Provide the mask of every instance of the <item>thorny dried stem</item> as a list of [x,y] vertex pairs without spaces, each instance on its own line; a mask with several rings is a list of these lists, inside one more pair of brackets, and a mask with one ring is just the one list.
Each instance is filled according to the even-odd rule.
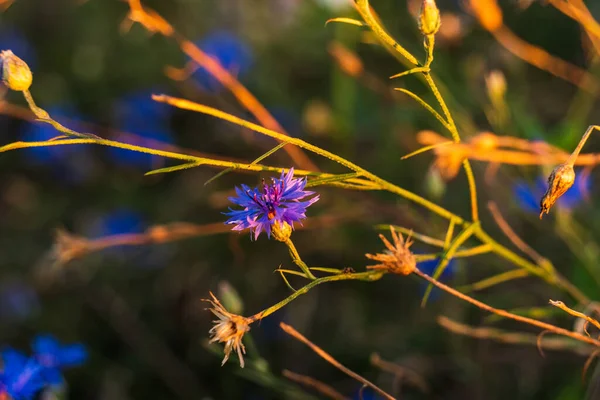
[[332,387],[316,379],[309,376],[298,374],[288,370],[283,370],[282,373],[283,376],[293,381],[305,386],[313,389],[319,393],[329,398],[336,400],[350,400],[349,398],[343,395],[336,390]]
[[539,265],[549,264],[547,259],[543,257],[517,235],[504,218],[495,202],[491,201],[488,204],[488,208],[494,220],[498,226],[511,242],[524,253],[528,255],[534,261]]
[[429,386],[423,377],[411,369],[382,359],[379,354],[373,353],[370,358],[370,363],[374,366],[382,370],[390,373],[394,375],[399,379],[405,380],[412,385],[416,387],[424,393],[429,393],[430,389]]
[[[127,19],[132,22],[137,22],[144,26],[148,31],[159,33],[164,36],[174,38],[178,43],[182,51],[202,67],[233,94],[242,105],[265,127],[289,136],[278,122],[248,89],[244,86],[226,69],[220,64],[218,60],[205,53],[196,45],[181,35],[161,16],[153,10],[142,6],[140,0],[127,0],[130,8]],[[294,146],[286,146],[282,149],[287,152],[291,159],[301,168],[309,170],[318,171],[317,167],[302,150]]]
[[552,55],[546,51],[523,40],[512,31],[504,24],[502,12],[496,0],[469,0],[469,4],[472,12],[484,29],[488,30],[497,41],[510,52],[530,64],[535,66],[571,83],[588,92],[595,95],[600,88],[600,84],[596,78],[588,72],[577,66]]
[[380,395],[389,400],[394,400],[394,398],[383,390],[374,384],[346,367],[333,358],[333,357],[301,334],[291,326],[282,322],[281,321],[280,327],[288,334],[297,340],[305,344],[319,356],[332,365],[344,373],[361,383],[371,388]]
[[[499,329],[484,327],[473,327],[456,321],[444,316],[439,316],[436,321],[444,328],[454,333],[481,339],[488,339],[509,344],[515,344],[536,345],[540,344],[541,334],[536,336],[528,333],[512,332]],[[571,351],[584,356],[588,356],[593,351],[594,347],[564,338],[548,338],[543,340],[543,348],[553,350],[558,350]],[[545,331],[541,333],[547,333],[550,331]]]
[[556,334],[565,336],[596,346],[600,346],[600,341],[553,325],[530,318],[517,315],[501,309],[494,308],[460,292],[434,279],[417,268],[415,268],[414,273],[424,279],[441,289],[460,299],[470,303],[481,309],[509,319],[511,319],[531,325],[550,331]]
[[[549,303],[553,306],[557,307],[571,315],[575,316],[575,317],[584,319],[588,323],[593,324],[596,328],[600,330],[600,323],[596,319],[592,318],[585,314],[576,311],[572,309],[567,306],[561,301],[549,300]],[[584,329],[585,331],[585,326]]]

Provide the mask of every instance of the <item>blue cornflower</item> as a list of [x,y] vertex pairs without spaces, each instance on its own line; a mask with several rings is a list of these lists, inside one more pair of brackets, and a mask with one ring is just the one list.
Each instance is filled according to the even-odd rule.
[[[237,36],[232,33],[225,31],[217,31],[208,35],[196,43],[205,53],[218,60],[222,67],[236,75],[242,75],[249,70],[253,62],[252,53],[250,47]],[[222,87],[204,68],[200,67],[193,75],[204,88],[218,90]]]
[[2,355],[3,367],[0,373],[0,399],[4,399],[7,395],[14,400],[28,400],[33,399],[37,392],[45,386],[45,382],[41,376],[41,372],[43,368],[35,359],[29,358],[13,349],[8,348],[2,351]]
[[230,201],[244,209],[234,210],[230,208],[230,212],[224,213],[230,217],[225,223],[235,225],[233,231],[239,231],[250,228],[255,240],[264,230],[270,238],[272,226],[275,222],[282,224],[286,223],[293,228],[293,223],[305,218],[306,208],[319,200],[318,194],[307,201],[299,201],[314,194],[314,192],[304,190],[306,183],[306,178],[293,178],[294,171],[292,167],[287,174],[282,171],[280,179],[272,178],[272,184],[263,183],[262,191],[258,188],[251,188],[245,185],[235,188],[237,197],[229,197]]
[[[529,213],[539,214],[540,210],[540,201],[546,191],[548,186],[547,179],[540,177],[532,185],[522,180],[517,181],[513,187],[513,191],[518,207]],[[583,172],[578,172],[576,176],[573,186],[558,199],[557,203],[558,207],[567,210],[573,209],[584,201],[590,190],[591,186],[590,174]]]
[[66,345],[61,345],[55,337],[51,335],[37,335],[32,342],[32,347],[34,354],[34,358],[41,367],[40,375],[45,382],[50,385],[61,385],[64,381],[61,371],[61,369],[82,365],[88,359],[88,354],[83,344],[78,343]]

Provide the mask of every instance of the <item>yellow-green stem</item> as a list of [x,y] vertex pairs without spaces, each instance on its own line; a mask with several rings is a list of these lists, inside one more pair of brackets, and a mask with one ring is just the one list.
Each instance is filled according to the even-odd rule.
[[323,283],[336,281],[347,280],[375,281],[380,279],[385,273],[381,271],[366,271],[368,272],[356,273],[346,273],[328,276],[327,277],[319,278],[309,283],[295,292],[287,298],[268,308],[250,317],[249,316],[250,323],[257,321],[279,310],[301,295],[306,293],[311,289],[316,286]]
[[289,237],[285,242],[289,250],[291,257],[293,261],[304,273],[306,277],[312,280],[316,280],[317,279],[312,273],[309,268],[302,260],[295,246]]

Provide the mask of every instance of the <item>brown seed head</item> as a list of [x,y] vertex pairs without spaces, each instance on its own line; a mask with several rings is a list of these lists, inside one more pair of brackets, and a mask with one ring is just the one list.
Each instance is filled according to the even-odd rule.
[[416,269],[416,260],[409,248],[413,243],[408,239],[405,241],[401,234],[397,232],[390,226],[391,235],[393,240],[393,244],[388,241],[381,233],[379,236],[388,250],[384,253],[378,253],[374,255],[370,254],[366,254],[367,258],[380,262],[380,264],[371,266],[367,266],[367,269],[377,269],[386,270],[392,273],[404,275],[409,275]]
[[225,343],[224,352],[225,355],[221,365],[225,365],[233,349],[237,352],[240,363],[240,367],[244,368],[244,363],[243,354],[245,354],[245,348],[242,342],[243,335],[250,330],[250,326],[251,321],[247,318],[229,312],[224,308],[211,291],[210,295],[213,299],[203,299],[211,304],[212,308],[208,309],[219,319],[213,321],[214,325],[209,332],[211,338],[210,343],[218,342]]
[[561,164],[553,170],[548,179],[549,186],[546,192],[542,198],[540,204],[541,207],[540,220],[545,212],[547,215],[554,204],[573,184],[575,180],[575,173],[572,165],[568,164]]

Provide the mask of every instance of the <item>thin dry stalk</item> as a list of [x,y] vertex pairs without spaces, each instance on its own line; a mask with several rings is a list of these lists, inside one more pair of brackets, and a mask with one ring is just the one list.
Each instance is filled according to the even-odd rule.
[[291,326],[282,322],[281,321],[280,327],[288,334],[297,340],[305,344],[319,356],[344,373],[363,384],[371,388],[380,395],[389,400],[396,400],[392,396],[387,393],[371,382],[354,372],[344,366],[336,360],[330,355],[297,331]]
[[[130,23],[138,22],[151,32],[156,32],[168,37],[174,38],[178,43],[182,51],[210,74],[234,95],[241,105],[247,109],[264,127],[290,136],[269,112],[248,89],[244,86],[225,68],[220,64],[218,60],[205,53],[196,45],[181,35],[161,16],[153,10],[143,7],[140,0],[127,0],[131,11],[128,16]],[[315,171],[319,171],[316,166],[301,149],[293,145],[289,145],[282,148],[300,168]]]
[[528,255],[534,261],[539,265],[542,265],[549,262],[526,243],[517,235],[504,218],[500,212],[495,202],[491,201],[488,204],[488,208],[494,220],[498,226],[510,241],[524,253]]
[[325,396],[332,399],[337,400],[349,400],[349,398],[343,395],[330,386],[318,380],[308,376],[295,373],[291,371],[287,370],[283,370],[282,375],[290,380],[305,386],[311,388]]
[[416,387],[424,393],[429,393],[430,389],[427,383],[423,377],[414,371],[406,367],[382,359],[379,354],[375,353],[370,356],[370,361],[372,365],[386,372],[393,374],[399,379],[406,379],[408,383]]
[[[542,348],[541,335],[550,332],[545,330],[542,334],[536,336],[528,333],[512,332],[493,328],[481,327],[473,327],[456,321],[444,316],[439,316],[437,319],[438,324],[451,332],[480,339],[487,339],[509,344],[520,344],[537,346],[540,351]],[[582,345],[577,342],[562,338],[548,338],[543,341],[543,349],[571,351],[586,357],[593,351],[593,347],[586,345]]]
[[596,319],[592,318],[585,314],[576,311],[568,307],[561,301],[559,301],[549,300],[549,303],[553,306],[557,307],[571,315],[575,316],[575,317],[584,319],[587,323],[590,323],[600,330],[600,323]]
[[585,343],[591,344],[597,347],[600,347],[600,341],[547,323],[530,318],[517,315],[504,310],[492,307],[458,291],[434,279],[417,268],[414,273],[439,288],[447,292],[460,299],[470,303],[481,309],[503,317],[511,319],[531,325],[547,330],[559,335],[566,336]]

